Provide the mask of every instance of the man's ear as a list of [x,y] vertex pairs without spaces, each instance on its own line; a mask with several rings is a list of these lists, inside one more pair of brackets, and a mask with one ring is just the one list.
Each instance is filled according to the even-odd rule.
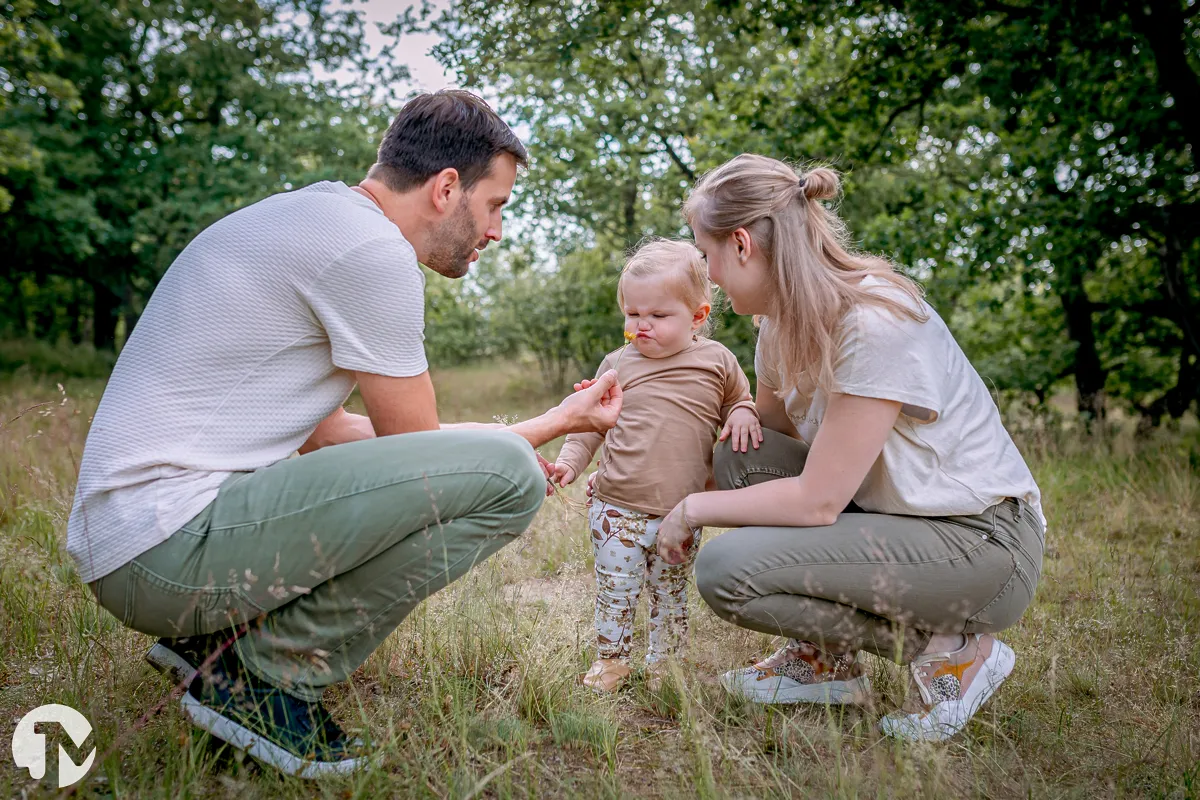
[[704,325],[708,318],[712,309],[711,304],[706,302],[699,306],[694,313],[692,328],[694,331]]
[[441,171],[429,179],[431,186],[431,200],[436,210],[440,213],[445,213],[456,206],[455,196],[463,190],[459,174],[452,166]]
[[737,228],[730,236],[732,238],[737,258],[740,264],[744,264],[753,255],[753,239],[745,228]]

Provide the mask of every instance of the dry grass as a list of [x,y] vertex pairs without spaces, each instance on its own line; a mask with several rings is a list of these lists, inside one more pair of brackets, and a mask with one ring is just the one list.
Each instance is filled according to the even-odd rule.
[[[93,721],[99,761],[78,791],[83,796],[436,797],[648,796],[653,797],[932,796],[945,797],[1198,797],[1200,785],[1200,440],[1193,427],[1138,443],[1045,437],[1027,444],[1051,520],[1045,574],[1033,608],[1005,638],[1018,652],[1017,670],[1002,691],[958,739],[944,746],[900,745],[881,738],[873,724],[897,697],[901,681],[893,666],[872,662],[878,706],[863,709],[761,708],[730,699],[713,683],[713,675],[765,652],[770,640],[721,623],[693,596],[693,638],[688,660],[667,688],[652,693],[640,681],[615,698],[597,698],[575,682],[590,661],[591,564],[583,517],[576,505],[551,499],[525,537],[420,608],[346,685],[331,693],[331,705],[347,726],[367,731],[383,750],[381,766],[358,776],[307,784],[259,768],[191,730],[167,695],[170,687],[140,661],[150,639],[122,629],[90,600],[65,551],[65,526],[77,460],[102,384],[83,381],[65,387],[27,381],[0,383],[0,416],[4,422],[38,402],[50,402],[0,429],[0,715],[7,723],[0,741],[0,796],[38,795],[42,791],[7,759],[7,740],[18,717],[34,706],[57,701],[78,707]],[[442,414],[448,419],[526,416],[554,400],[529,389],[518,367],[460,369],[437,376]]]

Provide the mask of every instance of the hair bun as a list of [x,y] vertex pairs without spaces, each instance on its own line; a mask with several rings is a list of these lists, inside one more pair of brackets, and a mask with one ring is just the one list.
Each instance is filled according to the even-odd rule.
[[839,194],[841,187],[840,178],[834,170],[824,167],[818,167],[810,170],[802,176],[804,196],[810,200],[824,200],[834,198]]

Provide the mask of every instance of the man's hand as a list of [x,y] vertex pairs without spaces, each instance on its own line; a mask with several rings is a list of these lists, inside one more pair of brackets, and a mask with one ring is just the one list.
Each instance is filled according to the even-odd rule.
[[763,439],[762,427],[757,415],[747,407],[738,407],[731,412],[720,434],[718,441],[723,442],[732,435],[730,440],[733,451],[748,452],[748,443],[757,450]]
[[564,399],[557,409],[564,417],[563,421],[567,432],[605,432],[615,425],[619,416],[623,398],[616,371],[610,370],[593,380],[585,380],[575,386],[575,393]]
[[339,407],[325,419],[321,421],[297,452],[302,455],[324,447],[367,439],[374,438],[375,434],[371,421],[367,417],[349,413],[344,408]]
[[540,466],[547,480],[546,491],[546,497],[551,496],[555,490],[555,465],[549,462],[535,449],[535,455]]

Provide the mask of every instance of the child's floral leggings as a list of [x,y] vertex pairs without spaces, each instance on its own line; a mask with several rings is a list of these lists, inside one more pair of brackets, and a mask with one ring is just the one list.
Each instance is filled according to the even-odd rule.
[[591,539],[594,551],[597,588],[595,619],[599,658],[629,660],[636,607],[644,584],[649,588],[649,628],[647,662],[652,663],[666,658],[682,649],[686,642],[688,627],[687,602],[687,583],[699,545],[700,531],[695,531],[695,537],[687,559],[680,565],[668,565],[657,554],[657,532],[662,518],[616,506],[596,498],[592,502],[589,517]]

